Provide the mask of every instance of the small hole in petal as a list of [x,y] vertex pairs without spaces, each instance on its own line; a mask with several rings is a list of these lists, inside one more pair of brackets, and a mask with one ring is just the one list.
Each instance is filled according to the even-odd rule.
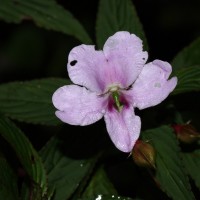
[[74,60],[70,62],[71,67],[72,66],[76,65],[77,61],[78,60]]
[[141,58],[144,60],[145,60],[145,58]]

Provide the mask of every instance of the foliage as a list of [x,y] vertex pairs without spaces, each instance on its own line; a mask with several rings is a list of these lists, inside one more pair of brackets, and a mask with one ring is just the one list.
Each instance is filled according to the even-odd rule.
[[[180,109],[176,102],[181,99],[180,104],[185,97],[195,104],[196,100],[192,95],[199,99],[200,81],[200,37],[178,53],[171,62],[173,69],[173,76],[178,76],[178,85],[168,100],[149,114],[148,111],[140,111],[148,123],[144,123],[141,139],[153,146],[156,152],[156,158],[155,169],[149,169],[138,167],[129,156],[119,152],[110,144],[107,135],[104,139],[105,129],[101,127],[101,122],[96,125],[88,127],[72,127],[64,124],[55,117],[55,109],[52,103],[52,93],[61,86],[71,84],[67,78],[49,78],[48,74],[43,74],[45,65],[47,70],[62,74],[57,65],[60,58],[55,49],[43,61],[42,57],[62,38],[62,42],[69,48],[77,45],[77,40],[71,41],[73,37],[86,44],[93,42],[89,35],[96,35],[96,45],[101,49],[106,39],[115,32],[121,30],[128,31],[137,35],[144,41],[144,49],[148,49],[147,39],[134,5],[131,0],[99,0],[95,31],[84,19],[77,19],[66,8],[65,4],[54,0],[0,0],[0,12],[1,26],[10,28],[4,47],[0,47],[0,66],[3,59],[2,49],[15,49],[17,59],[22,59],[25,66],[28,70],[31,65],[30,72],[36,63],[35,69],[42,71],[37,76],[33,75],[33,79],[24,81],[25,77],[15,76],[15,72],[22,68],[17,65],[7,65],[13,72],[13,78],[0,84],[0,199],[13,200],[87,200],[94,199],[99,200],[122,199],[126,200],[137,199],[175,199],[192,200],[200,194],[200,178],[199,174],[200,162],[200,146],[198,142],[186,145],[179,142],[171,125],[175,122],[185,124],[181,116],[185,114],[184,109]],[[8,44],[9,33],[21,26],[32,26],[32,30],[36,30],[37,34],[25,32],[20,38],[14,37],[16,42],[14,46]],[[34,52],[30,55],[24,42],[30,35],[30,42],[38,52]],[[47,48],[42,48],[41,40],[36,37],[43,34],[50,43]],[[199,107],[197,109],[195,119],[199,119]],[[94,141],[96,142],[96,150],[90,143]],[[6,71],[6,67],[1,67],[0,72]],[[62,43],[58,48],[58,52],[62,51]],[[152,116],[158,116],[152,124]],[[76,139],[78,143],[71,139],[71,135]],[[122,177],[125,171],[129,176]],[[86,139],[78,138],[83,134]],[[39,27],[33,27],[32,21]],[[93,133],[89,138],[87,132]],[[184,105],[185,110],[190,105]],[[55,57],[52,64],[51,57]],[[19,74],[25,73],[22,69]],[[135,186],[141,184],[139,189]],[[91,30],[90,34],[85,30]],[[41,58],[37,58],[41,52]],[[70,39],[65,36],[69,35]]]
[[0,18],[5,20],[7,22],[19,23],[24,20],[31,20],[35,22],[38,26],[43,27],[47,29],[50,29],[74,36],[81,41],[87,43],[87,42],[91,42],[91,40],[87,33],[84,29],[82,25],[73,17],[71,13],[59,5],[53,0],[43,0],[45,1],[31,0],[28,1],[24,0],[14,0],[16,1],[8,0],[1,0],[0,17]]
[[145,35],[142,26],[140,22],[133,4],[132,4],[130,0],[125,1],[121,0],[100,0],[98,13],[96,25],[96,31],[97,43],[98,47],[102,48],[103,45],[108,37],[112,35],[116,32],[125,30],[135,34],[137,35],[144,41],[145,49],[147,49],[147,43]]
[[156,171],[155,180],[160,186],[168,195],[174,199],[194,199],[194,198],[190,190],[189,181],[182,167],[180,156],[179,157],[180,151],[177,140],[172,130],[173,129],[166,126],[164,126],[156,129],[150,130],[143,132],[143,134],[144,140],[151,141],[152,144],[155,148],[157,153],[156,158]]
[[46,79],[36,80],[25,82],[14,82],[6,84],[2,84],[0,87],[0,94],[1,92],[0,102],[1,106],[0,111],[6,115],[14,119],[18,120],[32,123],[37,124],[55,125],[60,123],[56,117],[54,113],[54,108],[51,101],[52,94],[57,88],[61,86],[69,83],[70,82],[62,79],[58,79],[48,78]]

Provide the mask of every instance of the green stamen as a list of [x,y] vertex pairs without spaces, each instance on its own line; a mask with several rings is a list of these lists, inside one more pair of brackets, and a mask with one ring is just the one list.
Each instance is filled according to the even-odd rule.
[[117,91],[113,91],[115,92],[112,92],[112,96],[114,100],[116,108],[118,111],[118,112],[122,112],[121,111],[123,107],[123,104],[121,103],[119,99],[120,97],[118,92]]

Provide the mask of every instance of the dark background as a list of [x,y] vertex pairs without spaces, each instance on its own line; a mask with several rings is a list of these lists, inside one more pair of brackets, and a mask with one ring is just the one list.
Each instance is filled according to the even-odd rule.
[[[12,81],[22,81],[47,77],[68,77],[66,69],[67,57],[70,50],[81,42],[72,37],[60,33],[39,28],[29,21],[23,21],[20,25],[10,24],[0,21],[0,83],[4,83]],[[36,148],[40,149],[51,135],[55,133],[61,133],[62,140],[66,140],[66,149],[69,155],[75,158],[83,158],[92,156],[100,149],[110,147],[112,151],[108,151],[108,155],[104,159],[103,163],[106,163],[106,169],[111,179],[120,193],[124,195],[131,196],[135,195],[134,191],[138,191],[140,197],[151,199],[155,199],[155,194],[161,199],[167,199],[167,197],[157,190],[155,185],[149,177],[148,173],[135,166],[130,165],[131,160],[127,156],[115,149],[108,137],[103,120],[87,127],[77,127],[66,125],[59,127],[52,127],[50,128],[38,125],[37,126],[16,122],[27,135]],[[147,37],[149,48],[149,62],[156,58],[170,62],[177,53],[200,35],[200,0],[170,0],[132,0],[135,6]],[[82,1],[76,0],[59,0],[58,2],[72,13],[83,25],[95,42],[95,23],[98,7],[98,1],[92,0],[86,0]],[[142,117],[143,123],[143,129],[155,127],[158,124],[168,120],[167,116],[171,114],[165,111],[165,103],[155,108],[151,108],[146,111],[135,111]],[[195,93],[189,93],[191,94],[181,95],[173,99],[180,112],[186,113],[186,119],[191,119],[191,112],[194,119],[196,114],[195,110],[199,110],[198,99],[200,100],[200,95]],[[196,124],[198,124],[198,118],[196,118]],[[130,190],[131,186],[135,190]],[[64,135],[65,131],[69,134]],[[110,160],[109,153],[112,155]]]

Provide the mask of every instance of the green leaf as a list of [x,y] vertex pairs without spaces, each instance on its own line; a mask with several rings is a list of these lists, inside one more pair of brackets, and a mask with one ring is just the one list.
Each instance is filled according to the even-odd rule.
[[11,200],[16,200],[20,199],[18,197],[19,194],[18,193],[17,178],[13,171],[7,162],[4,158],[0,156],[0,199]]
[[199,91],[200,89],[200,65],[198,66],[194,66],[182,69],[177,72],[176,75],[178,79],[178,83],[175,89],[172,94],[176,94],[188,92],[195,91]]
[[25,170],[30,177],[34,184],[39,186],[42,190],[42,194],[45,194],[47,190],[47,179],[45,170],[42,162],[41,159],[29,141],[26,137],[21,131],[21,130],[16,127],[11,121],[5,118],[1,117],[0,118],[0,135],[11,145],[22,165]]
[[15,1],[11,0],[1,0],[0,13],[0,19],[7,21],[5,22],[19,23],[24,20],[31,20],[35,22],[39,27],[43,27],[47,29],[58,31],[75,37],[84,43],[91,43],[91,39],[81,24],[73,17],[71,13],[62,7],[53,0],[16,0]]
[[51,188],[49,191],[49,187],[47,192],[48,193],[46,193],[42,195],[42,191],[40,187],[37,185],[28,183],[28,181],[24,181],[20,190],[20,200],[30,200],[30,195],[33,200],[51,200],[54,191]]
[[113,185],[108,178],[106,174],[106,173],[103,168],[99,168],[92,178],[87,187],[82,197],[82,198],[87,197],[95,196],[99,194],[108,195],[112,194],[113,195],[117,195],[117,191],[115,189]]
[[176,56],[172,62],[173,70],[172,75],[174,75],[178,77],[178,84],[177,86],[173,92],[173,94],[177,94],[187,92],[195,91],[199,91],[200,89],[200,42],[200,38],[199,36],[194,42],[184,49]]
[[69,84],[69,80],[61,79],[48,78],[46,79],[36,80],[24,82],[14,82],[0,85],[0,112],[14,119],[30,123],[40,124],[53,125],[59,124],[60,122],[55,115],[55,109],[52,103],[52,96],[55,91],[61,86]]
[[191,200],[195,198],[190,190],[190,187],[188,178],[185,174],[180,157],[180,151],[176,137],[171,128],[170,128],[166,126],[162,126],[162,127],[150,130],[143,132],[144,133],[142,135],[144,139],[149,141],[153,145],[156,150],[156,174],[155,178],[160,186],[168,195],[170,197],[175,200],[179,199],[184,200]]
[[128,31],[135,34],[142,39],[144,43],[145,49],[147,49],[147,41],[141,24],[138,17],[135,9],[134,6],[130,0],[100,0],[99,7],[99,9],[97,17],[96,30],[97,44],[99,48],[102,48],[104,44],[108,37],[114,34],[115,32],[120,31]]
[[199,172],[200,166],[200,150],[198,149],[191,153],[183,153],[182,156],[183,162],[185,167],[187,171],[187,172],[195,182],[196,186],[200,189],[200,176]]
[[47,171],[50,188],[51,187],[55,189],[55,193],[53,199],[54,200],[65,200],[69,198],[75,191],[83,180],[87,178],[88,173],[92,170],[97,159],[79,160],[74,159],[67,157],[67,156],[65,152],[65,144],[57,138],[52,138],[47,144],[41,151],[41,156],[44,162],[45,167]]
[[171,64],[172,64],[173,68],[173,74],[179,70],[185,68],[192,67],[190,66],[199,65],[200,67],[200,37],[199,37],[192,43],[187,47],[185,48],[180,52],[176,55]]

